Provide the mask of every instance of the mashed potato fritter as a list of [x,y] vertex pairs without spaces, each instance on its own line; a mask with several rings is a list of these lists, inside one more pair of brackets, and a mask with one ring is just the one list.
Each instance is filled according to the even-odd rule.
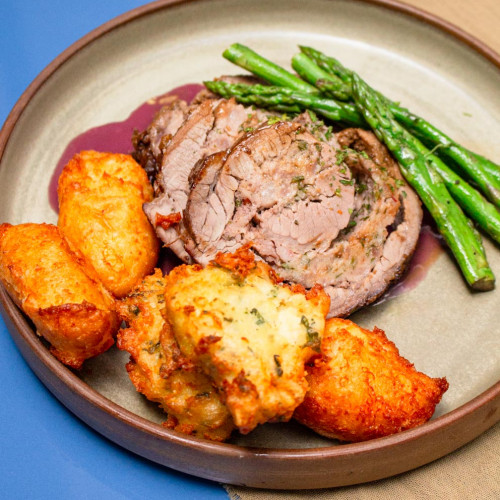
[[145,172],[130,155],[105,153],[90,151],[83,151],[73,157],[63,169],[58,183],[59,211],[58,225],[69,240],[92,264],[104,286],[117,297],[123,297],[147,275],[152,272],[158,258],[159,244],[155,233],[142,209],[144,203],[152,200],[153,192]]
[[80,368],[84,360],[97,355],[108,349],[114,342],[113,336],[118,327],[118,319],[115,310],[113,298],[96,277],[93,269],[89,266],[84,258],[72,249],[57,226],[46,224],[22,224],[14,226],[6,223],[0,226],[0,279],[15,302],[34,322],[38,334],[43,336],[51,345],[50,352],[62,362],[74,368]]
[[261,423],[289,420],[295,409],[302,401],[308,387],[305,377],[305,363],[318,352],[330,299],[319,286],[307,292],[302,287],[283,285],[268,265],[262,262],[255,262],[253,255],[246,247],[233,254],[221,254],[205,268],[197,265],[176,267],[166,278],[166,313],[183,354],[201,366],[220,390],[240,432],[247,433]]

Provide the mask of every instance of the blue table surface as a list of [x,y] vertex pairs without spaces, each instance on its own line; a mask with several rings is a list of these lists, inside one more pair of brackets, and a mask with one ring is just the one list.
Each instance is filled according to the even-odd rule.
[[[104,438],[72,414],[49,392],[28,367],[7,331],[4,322],[0,318],[0,497],[8,499],[88,499],[173,499],[181,498],[228,499],[227,494],[220,484],[195,478],[158,465],[129,452]],[[0,17],[2,24],[0,35],[0,122],[4,122],[10,110],[32,80],[59,54],[77,40],[103,23],[125,12],[149,2],[137,0],[0,0]]]

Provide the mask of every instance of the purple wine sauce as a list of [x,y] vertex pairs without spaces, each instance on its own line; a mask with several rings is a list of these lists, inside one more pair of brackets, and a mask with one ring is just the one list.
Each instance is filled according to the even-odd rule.
[[199,91],[205,88],[200,84],[188,84],[173,89],[167,93],[149,100],[134,111],[125,121],[115,122],[92,128],[74,138],[67,146],[57,164],[49,185],[49,202],[54,211],[58,214],[58,206],[57,187],[59,177],[64,167],[75,154],[87,150],[92,150],[104,152],[129,154],[132,150],[131,138],[134,130],[145,130],[159,109],[175,96],[189,103]]
[[[64,167],[75,154],[85,150],[129,154],[132,150],[131,138],[134,130],[145,130],[159,109],[175,96],[189,103],[204,86],[197,84],[188,84],[173,89],[167,93],[151,99],[132,112],[126,120],[119,122],[115,122],[92,128],[76,137],[68,144],[56,166],[49,185],[49,202],[54,211],[58,212],[57,186],[59,177]],[[405,292],[412,290],[424,279],[430,267],[443,250],[440,236],[432,229],[431,225],[424,222],[415,253],[410,264],[409,269],[404,279],[394,286],[375,303],[379,304],[392,299]],[[182,263],[169,249],[162,249],[159,264],[165,275],[173,268]]]
[[410,262],[408,271],[402,280],[388,290],[380,299],[375,302],[375,305],[383,303],[415,288],[424,279],[433,263],[434,263],[444,250],[442,242],[442,237],[434,230],[432,225],[424,220],[419,237],[415,252]]

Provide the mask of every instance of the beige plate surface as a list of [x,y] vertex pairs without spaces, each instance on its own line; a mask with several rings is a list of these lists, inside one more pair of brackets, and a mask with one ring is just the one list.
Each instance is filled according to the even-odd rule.
[[[160,2],[138,9],[96,30],[60,56],[35,81],[19,101],[7,121],[0,137],[0,222],[56,222],[57,217],[48,204],[48,184],[56,163],[70,139],[92,127],[124,119],[145,100],[176,86],[236,71],[220,54],[232,42],[246,43],[279,64],[287,65],[298,44],[312,45],[334,55],[364,76],[374,86],[424,116],[466,146],[500,162],[499,60],[492,52],[449,26],[436,27],[437,21],[393,3],[333,0],[289,1],[285,3],[271,0],[249,2],[217,0],[213,1]],[[499,419],[500,292],[470,294],[448,254],[443,253],[415,290],[355,315],[354,320],[367,327],[380,326],[417,368],[433,376],[447,376],[450,386],[432,421],[417,429],[366,443],[339,446],[294,424],[264,426],[250,435],[227,444],[215,444],[175,434],[158,425],[165,417],[133,390],[124,369],[127,356],[115,349],[87,363],[78,376],[54,360],[1,288],[2,310],[12,335],[28,363],[46,385],[71,411],[104,435],[136,453],[173,468],[213,480],[266,488],[315,488],[353,484],[397,474],[439,458],[476,437]],[[500,251],[487,241],[486,247],[493,270],[500,277]]]

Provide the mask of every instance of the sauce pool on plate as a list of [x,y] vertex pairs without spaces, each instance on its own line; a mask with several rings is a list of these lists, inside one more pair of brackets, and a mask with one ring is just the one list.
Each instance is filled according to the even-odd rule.
[[49,202],[54,211],[58,212],[57,186],[59,177],[63,168],[75,154],[85,150],[93,150],[103,152],[130,154],[133,150],[131,139],[134,130],[144,130],[149,125],[157,111],[174,95],[190,103],[197,93],[204,88],[201,84],[188,84],[175,88],[167,93],[149,100],[131,113],[129,117],[123,121],[115,122],[92,128],[75,137],[67,146],[57,164],[51,179],[49,187]]

